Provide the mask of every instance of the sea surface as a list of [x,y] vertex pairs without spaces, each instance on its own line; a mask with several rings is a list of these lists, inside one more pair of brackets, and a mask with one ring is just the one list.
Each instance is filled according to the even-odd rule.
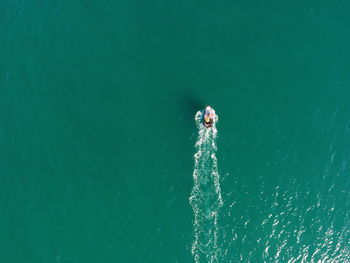
[[[158,0],[102,1],[1,0],[0,8],[0,263],[74,262],[161,263],[213,262],[347,263],[350,257],[350,2],[345,0],[327,1],[240,1]],[[196,113],[206,105],[212,105],[219,117],[214,138],[210,132],[204,138],[194,119]],[[195,178],[198,173],[207,184],[206,188],[200,187]],[[201,149],[198,142],[202,137],[211,142]]]

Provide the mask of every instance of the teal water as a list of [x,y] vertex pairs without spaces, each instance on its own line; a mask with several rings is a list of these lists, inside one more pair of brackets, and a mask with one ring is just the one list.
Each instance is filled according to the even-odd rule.
[[223,202],[218,212],[216,253],[220,262],[347,262],[350,257],[350,108],[348,104],[350,96],[349,7],[348,1],[271,1],[267,2],[221,1],[215,2],[191,1],[32,1],[2,0],[0,4],[0,255],[1,262],[195,262],[192,249],[195,238],[194,213],[189,200],[194,184],[193,177],[198,130],[193,119],[196,112],[208,104],[214,107],[219,116],[216,158]]

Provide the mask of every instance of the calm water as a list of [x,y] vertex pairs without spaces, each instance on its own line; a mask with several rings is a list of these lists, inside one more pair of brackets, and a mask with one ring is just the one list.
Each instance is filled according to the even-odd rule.
[[52,262],[195,262],[191,250],[195,237],[194,214],[189,199],[193,185],[195,144],[198,132],[194,122],[194,114],[208,104],[212,105],[220,117],[216,153],[223,205],[218,211],[218,237],[216,251],[219,262],[347,262],[350,257],[350,36],[349,1],[219,1],[208,3],[201,1],[32,1],[2,0],[0,6],[0,250],[1,262],[25,263]]

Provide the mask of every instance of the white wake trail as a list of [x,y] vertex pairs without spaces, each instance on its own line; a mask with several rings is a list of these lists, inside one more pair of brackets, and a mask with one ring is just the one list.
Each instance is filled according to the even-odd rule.
[[202,112],[197,112],[195,119],[198,129],[198,137],[195,146],[197,151],[194,156],[195,161],[193,175],[194,184],[189,200],[194,212],[194,219],[193,223],[194,231],[194,240],[192,246],[192,253],[196,263],[200,263],[209,262],[214,263],[219,262],[219,251],[218,238],[219,232],[218,219],[220,207],[224,204],[222,199],[216,154],[217,147],[216,144],[217,135],[216,122],[211,128],[207,128],[201,123],[202,116]]

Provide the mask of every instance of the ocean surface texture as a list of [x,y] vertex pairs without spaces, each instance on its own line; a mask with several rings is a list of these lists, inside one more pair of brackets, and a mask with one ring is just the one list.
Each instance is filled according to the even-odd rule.
[[[4,263],[113,263],[247,263],[348,263],[350,255],[350,2],[345,0],[325,1],[201,1],[197,0],[157,1],[132,0],[124,1],[1,0],[0,8],[0,261]],[[197,129],[193,116],[206,105],[211,105],[220,118],[214,132]]]

